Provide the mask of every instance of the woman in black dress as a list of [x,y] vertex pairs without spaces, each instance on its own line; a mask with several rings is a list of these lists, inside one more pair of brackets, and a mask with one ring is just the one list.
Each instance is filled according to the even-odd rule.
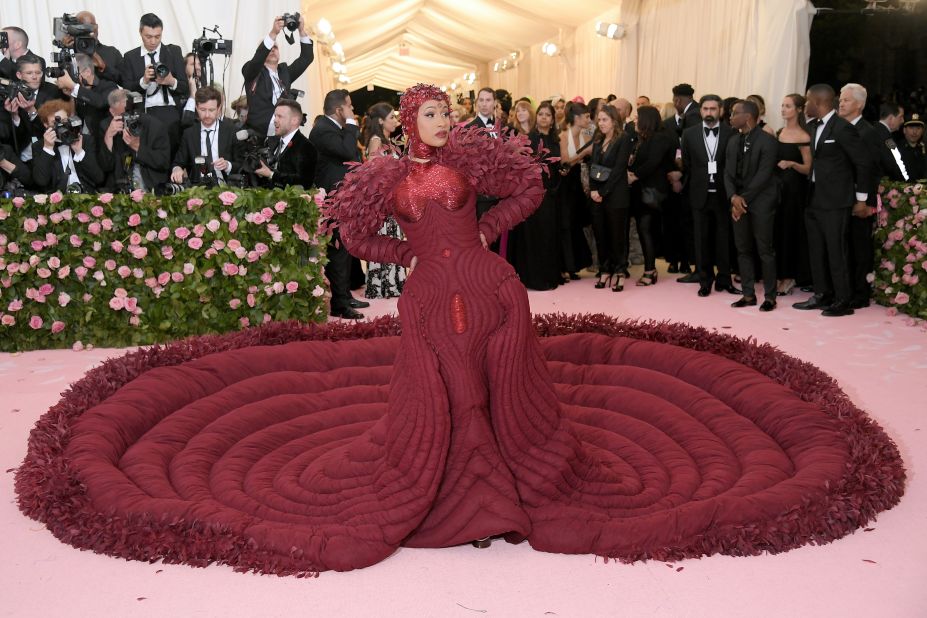
[[[558,224],[558,189],[561,179],[558,169],[559,163],[555,162],[550,164],[548,172],[544,179],[545,195],[538,209],[522,223],[510,231],[508,257],[526,288],[537,290],[550,290],[556,288],[561,282]],[[528,134],[534,153],[540,153],[542,148],[547,150],[546,157],[560,158],[560,147],[558,131],[555,122],[555,109],[549,101],[544,101],[539,106],[536,113],[535,128]]]
[[804,222],[804,211],[808,187],[808,175],[811,170],[811,138],[804,125],[804,114],[805,98],[799,94],[789,94],[782,100],[781,113],[786,125],[778,132],[778,179],[780,190],[780,203],[776,215],[775,238],[779,295],[791,294],[796,284],[805,285],[810,279],[810,268],[808,260],[807,237]]
[[644,272],[637,283],[638,287],[656,284],[658,278],[655,263],[654,219],[658,216],[663,202],[669,194],[670,188],[667,174],[675,168],[675,154],[678,147],[678,141],[675,135],[665,130],[658,110],[651,106],[643,106],[638,109],[638,118],[636,127],[638,139],[628,167],[628,180],[631,185],[631,213],[635,219],[644,255]]
[[599,289],[610,287],[615,293],[623,290],[625,278],[629,276],[628,270],[628,221],[630,204],[627,171],[631,148],[631,140],[620,128],[620,118],[615,107],[606,105],[597,113],[596,122],[598,129],[597,138],[593,145],[590,170],[590,197],[592,204],[592,216],[597,250],[599,258],[600,275],[595,287]]
[[586,196],[582,186],[581,171],[581,162],[590,154],[583,136],[583,130],[590,124],[590,116],[587,105],[571,101],[566,110],[566,125],[560,136],[561,170],[562,179],[559,191],[560,221],[559,237],[562,256],[562,272],[572,280],[580,279],[578,272],[592,264],[592,255],[583,230],[587,217]]

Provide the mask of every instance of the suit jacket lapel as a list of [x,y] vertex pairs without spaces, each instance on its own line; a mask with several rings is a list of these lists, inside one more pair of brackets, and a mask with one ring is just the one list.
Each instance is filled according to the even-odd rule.
[[814,154],[818,154],[817,153],[820,147],[828,138],[832,134],[834,125],[837,121],[837,117],[836,112],[831,118],[824,126],[820,138],[815,145]]

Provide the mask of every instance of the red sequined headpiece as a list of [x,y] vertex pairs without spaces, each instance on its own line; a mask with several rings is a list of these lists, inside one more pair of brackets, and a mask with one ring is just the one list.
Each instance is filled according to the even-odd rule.
[[434,153],[434,148],[421,142],[417,127],[417,113],[422,104],[430,100],[443,101],[450,107],[450,101],[448,95],[435,86],[421,83],[407,89],[400,98],[400,119],[403,131],[407,138],[408,150],[411,155],[417,158],[430,158]]

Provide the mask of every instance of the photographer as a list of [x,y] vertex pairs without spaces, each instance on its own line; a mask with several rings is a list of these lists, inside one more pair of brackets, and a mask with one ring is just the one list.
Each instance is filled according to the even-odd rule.
[[[88,11],[82,11],[73,16],[81,24],[92,26],[92,32],[88,35],[96,40],[95,50],[91,57],[95,74],[99,79],[108,81],[118,85],[122,77],[120,73],[123,57],[117,48],[99,42],[99,28],[94,15]],[[64,42],[65,47],[73,48],[73,40],[70,36],[66,36]]]
[[94,193],[103,180],[103,173],[98,165],[94,151],[93,137],[82,133],[79,126],[70,126],[65,129],[63,123],[68,123],[73,107],[72,103],[58,100],[45,103],[38,109],[38,117],[45,129],[41,140],[32,144],[32,177],[34,188],[43,192],[63,191],[81,193]]
[[[171,175],[171,181],[179,184],[184,182],[185,177],[195,184],[226,184],[228,177],[237,166],[237,144],[234,124],[231,120],[220,119],[222,104],[222,94],[214,87],[205,87],[197,90],[195,97],[196,113],[198,122],[184,131],[179,148],[174,159],[174,165]],[[205,160],[202,165],[198,165],[195,160],[199,156]]]
[[[115,89],[108,94],[108,107],[109,117],[102,121],[101,127],[103,139],[99,149],[99,164],[105,175],[105,187],[110,191],[127,192],[136,189],[152,191],[156,185],[167,182],[170,166],[170,146],[168,137],[161,122],[146,114],[136,114],[127,110],[129,92],[123,89]],[[125,122],[128,116],[131,122]]]
[[108,105],[108,95],[117,87],[115,83],[97,76],[93,59],[85,54],[76,54],[75,59],[78,81],[75,83],[70,74],[66,72],[56,79],[56,83],[63,94],[71,96],[75,103],[76,114],[84,121],[85,131],[95,133],[106,116]]
[[124,55],[121,71],[121,82],[124,86],[145,96],[145,109],[147,113],[161,121],[168,131],[172,153],[176,151],[179,144],[181,114],[177,103],[189,95],[188,81],[184,78],[184,64],[183,55],[178,45],[162,44],[163,23],[156,15],[149,13],[141,16],[139,31],[143,45],[133,49]]
[[32,181],[31,172],[28,166],[22,162],[20,158],[9,144],[0,144],[0,187],[6,190],[13,184],[23,187],[31,186]]
[[[45,130],[38,116],[37,110],[46,102],[55,99],[68,100],[67,96],[63,94],[52,84],[45,81],[40,57],[30,54],[18,58],[16,65],[16,80],[9,85],[20,90],[14,98],[7,97],[4,103],[4,113],[0,118],[0,122],[13,127],[13,143],[18,152],[27,151],[33,137],[40,141]],[[23,152],[24,160],[29,157]]]
[[317,154],[315,147],[298,129],[305,122],[302,110],[298,102],[288,99],[280,99],[275,108],[273,122],[277,138],[271,142],[274,154],[269,165],[262,161],[255,173],[273,187],[282,187],[292,185],[299,185],[305,188],[311,187],[314,183]]
[[271,136],[275,134],[273,114],[278,100],[286,94],[293,82],[301,76],[314,59],[313,44],[305,29],[303,16],[299,16],[298,25],[300,40],[300,55],[292,65],[279,62],[280,55],[278,46],[275,41],[285,24],[283,17],[276,17],[269,34],[258,47],[253,57],[242,68],[248,102],[248,126],[262,135]]
[[7,32],[9,47],[3,51],[3,58],[0,62],[0,77],[8,79],[14,79],[16,71],[16,62],[21,57],[30,54],[34,55],[39,58],[43,71],[45,68],[45,61],[38,54],[34,54],[28,47],[29,42],[29,38],[26,32],[21,28],[14,26],[2,28],[3,32]]

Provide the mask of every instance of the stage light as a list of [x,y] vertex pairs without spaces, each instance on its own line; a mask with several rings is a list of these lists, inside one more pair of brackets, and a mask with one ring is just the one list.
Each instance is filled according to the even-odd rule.
[[558,54],[559,50],[558,46],[554,43],[550,42],[545,42],[541,48],[542,53],[550,57],[556,56]]
[[336,61],[332,61],[332,70],[337,74],[342,74],[347,73],[347,66],[343,63]]
[[350,83],[350,79],[347,75],[343,74],[342,74],[338,76],[338,81],[343,84],[348,84]]
[[316,31],[320,34],[326,36],[332,33],[332,27],[329,21],[325,18],[321,18],[317,23]]
[[336,42],[332,44],[331,48],[334,53],[340,58],[344,58],[344,52],[343,47],[341,43],[336,41]]
[[501,67],[500,62],[495,62],[493,66],[493,71],[495,72],[499,72]]
[[450,85],[450,89],[455,92],[458,88],[458,86],[457,82],[452,82]]
[[596,34],[610,39],[622,39],[625,35],[625,25],[605,22],[597,22],[595,28]]

